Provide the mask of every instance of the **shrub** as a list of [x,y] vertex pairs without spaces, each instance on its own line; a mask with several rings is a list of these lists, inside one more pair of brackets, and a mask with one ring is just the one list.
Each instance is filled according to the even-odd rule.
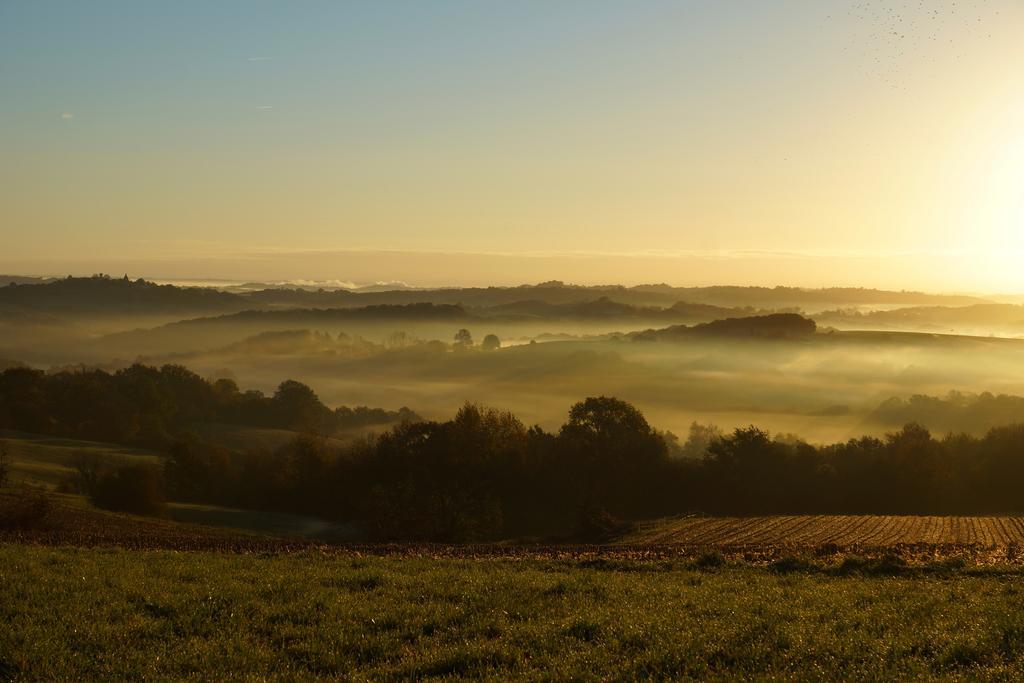
[[579,540],[597,542],[608,541],[635,530],[635,525],[621,520],[604,510],[589,510],[584,512],[580,520],[578,534]]
[[52,509],[52,502],[44,490],[27,486],[23,486],[16,494],[0,497],[0,529],[9,530],[25,530],[37,527],[48,517]]
[[725,558],[722,553],[716,550],[712,550],[704,553],[694,560],[694,566],[699,569],[712,569],[722,567],[726,562]]
[[101,460],[98,454],[87,451],[81,451],[76,456],[75,462],[76,478],[76,488],[92,498],[95,497],[98,482],[103,469]]
[[9,474],[10,468],[9,453],[6,441],[0,441],[0,488],[7,486],[9,481]]
[[164,484],[161,470],[157,467],[149,465],[127,465],[99,476],[91,496],[92,503],[100,508],[143,515],[162,516],[166,510],[166,499],[164,493]]
[[814,566],[801,557],[788,555],[772,562],[769,566],[770,570],[777,573],[784,574],[799,572],[807,572],[813,570]]

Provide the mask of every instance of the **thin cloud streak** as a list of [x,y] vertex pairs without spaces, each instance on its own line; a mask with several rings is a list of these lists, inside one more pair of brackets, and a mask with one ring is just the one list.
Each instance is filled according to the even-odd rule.
[[976,255],[989,253],[989,250],[931,249],[908,250],[904,249],[875,250],[849,249],[768,250],[746,249],[666,250],[596,251],[515,251],[396,249],[369,247],[356,247],[341,249],[307,249],[269,246],[250,248],[244,252],[232,252],[237,257],[259,258],[281,256],[341,256],[353,254],[378,254],[444,256],[480,256],[506,258],[563,259],[621,258],[626,259],[692,259],[715,260],[776,259],[848,259],[852,260],[899,259],[911,257],[952,257],[969,253]]

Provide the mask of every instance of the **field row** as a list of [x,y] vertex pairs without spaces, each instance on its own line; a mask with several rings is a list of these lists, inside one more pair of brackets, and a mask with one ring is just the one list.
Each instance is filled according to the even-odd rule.
[[631,542],[646,544],[680,544],[710,546],[789,545],[890,546],[910,544],[976,544],[986,546],[1001,546],[1024,543],[1024,517],[972,517],[849,515],[805,515],[801,516],[723,517],[688,517],[643,524],[638,534],[630,538]]

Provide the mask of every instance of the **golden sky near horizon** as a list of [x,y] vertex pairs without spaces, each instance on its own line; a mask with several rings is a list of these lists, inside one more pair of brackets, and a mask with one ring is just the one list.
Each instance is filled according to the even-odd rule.
[[256,3],[140,7],[131,3],[3,4],[0,9],[0,271],[42,274],[122,272],[157,278],[402,280],[416,284],[505,284],[554,278],[579,282],[648,282],[883,286],[941,291],[1024,291],[1024,4],[1017,1],[788,2],[494,3],[273,5]]

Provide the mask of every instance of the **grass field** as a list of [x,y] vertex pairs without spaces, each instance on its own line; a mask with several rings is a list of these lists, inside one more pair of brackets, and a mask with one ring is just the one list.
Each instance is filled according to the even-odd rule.
[[[278,538],[232,529],[103,511],[93,508],[80,496],[50,493],[48,497],[50,506],[44,517],[27,529],[9,529],[0,524],[0,543],[60,546],[142,548],[155,548],[179,550],[210,549],[225,551],[278,551],[301,547],[310,547],[309,543],[299,539]],[[16,502],[20,494],[17,489],[0,489],[0,513]]]
[[84,455],[96,455],[103,462],[114,464],[137,463],[156,463],[160,460],[155,453],[147,450],[112,444],[0,430],[0,440],[6,443],[11,461],[11,481],[54,489],[63,481],[74,474],[76,462]]
[[[331,677],[347,680],[409,679],[454,677],[606,680],[645,678],[741,679],[792,678],[815,680],[925,678],[1009,680],[1024,677],[1024,560],[1013,543],[905,543],[898,534],[877,534],[878,545],[840,546],[797,533],[800,528],[845,528],[846,517],[666,520],[649,526],[625,542],[609,545],[326,545],[94,510],[77,497],[52,494],[53,510],[33,529],[0,533],[0,680],[246,679]],[[928,518],[863,517],[863,524],[884,529],[933,524]],[[766,543],[770,529],[791,529],[796,542]],[[745,529],[763,543],[725,543],[736,528]],[[989,526],[1005,520],[963,518],[953,526]],[[687,531],[689,542],[658,542],[661,533]]]
[[333,676],[347,680],[459,676],[598,679],[652,677],[719,679],[779,677],[825,680],[918,677],[1006,679],[1024,677],[1024,595],[1018,570],[904,570],[884,566],[768,568],[700,563],[550,560],[387,558],[310,551],[288,554],[181,553],[162,551],[92,550],[0,545],[0,674],[0,678],[61,680],[196,677],[202,679]]

